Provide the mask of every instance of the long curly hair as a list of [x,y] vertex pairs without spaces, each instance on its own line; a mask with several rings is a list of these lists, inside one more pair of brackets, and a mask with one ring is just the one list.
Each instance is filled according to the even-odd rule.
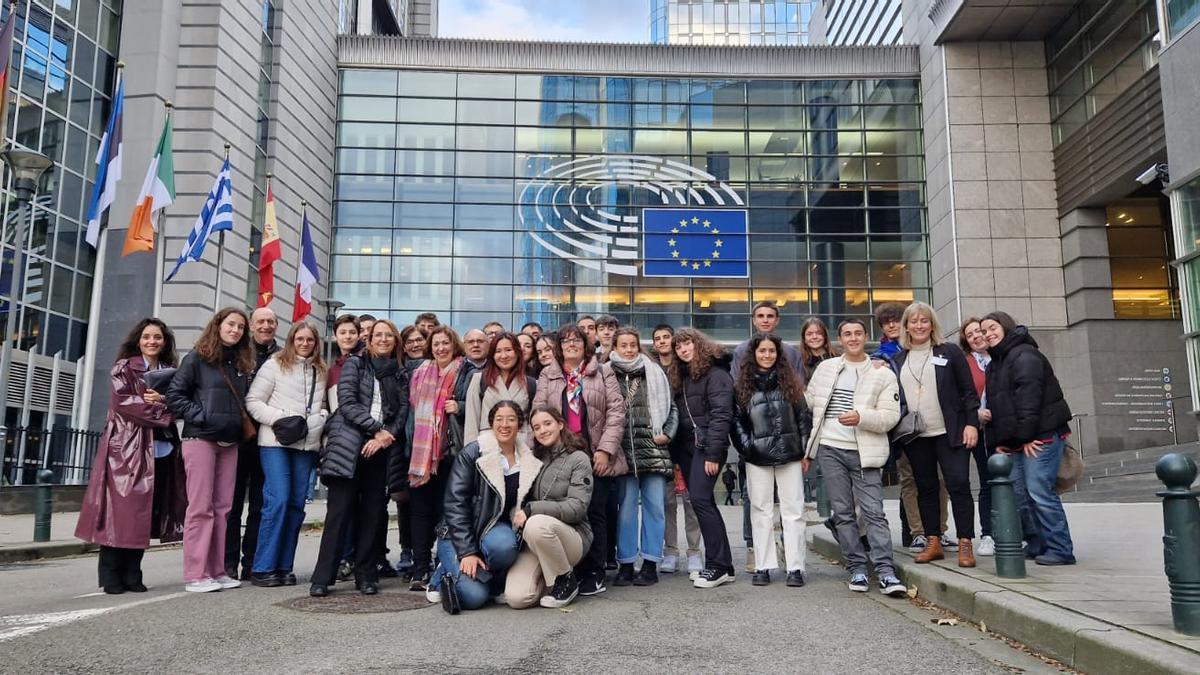
[[669,373],[673,390],[680,391],[682,386],[682,372],[686,370],[689,378],[693,381],[699,380],[706,374],[716,360],[725,353],[724,348],[702,332],[694,328],[689,327],[679,329],[672,338],[672,347],[675,351],[683,343],[692,343],[695,349],[693,358],[691,362],[684,364],[677,358],[673,361],[679,361],[678,367],[671,368]]
[[128,334],[121,344],[118,350],[117,360],[128,359],[141,354],[140,341],[143,332],[149,326],[156,326],[162,332],[164,339],[163,345],[158,357],[160,365],[168,367],[174,367],[178,365],[175,337],[170,328],[161,319],[148,317],[138,322]]
[[255,358],[251,343],[248,317],[243,310],[233,307],[227,307],[220,310],[212,317],[195,343],[193,350],[201,360],[211,366],[220,367],[224,348],[220,335],[220,326],[231,315],[238,315],[243,321],[243,330],[240,340],[230,348],[234,351],[234,366],[238,373],[252,373],[255,368]]
[[770,371],[775,373],[779,389],[785,401],[793,405],[799,403],[803,397],[803,388],[784,351],[782,340],[777,336],[760,332],[753,336],[739,366],[738,377],[735,383],[735,392],[739,405],[744,408],[748,405],[756,389],[754,376],[762,370],[758,365],[755,352],[763,342],[771,342],[775,346],[777,358]]

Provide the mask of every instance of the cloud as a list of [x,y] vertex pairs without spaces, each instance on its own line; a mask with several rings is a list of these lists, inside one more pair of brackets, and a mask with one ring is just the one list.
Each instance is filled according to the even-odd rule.
[[644,0],[443,0],[439,5],[439,35],[443,37],[460,37],[523,40],[541,40],[591,42],[648,42],[648,18],[649,2]]

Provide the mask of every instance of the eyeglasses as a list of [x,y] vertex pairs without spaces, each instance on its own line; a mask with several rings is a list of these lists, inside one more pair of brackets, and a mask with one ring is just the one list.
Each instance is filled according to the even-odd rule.
[[560,344],[565,345],[581,345],[585,342],[581,338],[577,337],[567,337],[560,340]]
[[422,338],[410,338],[404,342],[405,346],[412,346],[423,345],[426,341]]

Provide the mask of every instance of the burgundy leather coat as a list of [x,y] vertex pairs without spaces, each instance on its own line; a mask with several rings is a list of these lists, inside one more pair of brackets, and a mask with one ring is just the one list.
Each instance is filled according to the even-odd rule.
[[104,546],[134,549],[147,549],[152,533],[164,542],[181,540],[186,506],[185,480],[179,443],[175,439],[172,453],[157,464],[167,473],[157,477],[153,438],[155,429],[166,430],[175,438],[172,415],[164,402],[147,403],[144,398],[146,387],[144,380],[145,364],[141,357],[117,360],[110,373],[112,396],[104,429],[99,444],[75,533],[77,538]]

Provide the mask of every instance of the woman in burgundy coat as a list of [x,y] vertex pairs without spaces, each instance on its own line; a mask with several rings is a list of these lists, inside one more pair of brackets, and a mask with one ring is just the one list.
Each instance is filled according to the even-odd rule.
[[116,362],[110,372],[112,396],[104,429],[97,451],[75,534],[77,538],[99,545],[99,584],[106,593],[145,592],[140,564],[152,535],[165,542],[181,540],[186,499],[179,441],[163,393],[146,388],[145,372],[176,366],[174,336],[164,322],[150,317],[139,322],[122,343]]

